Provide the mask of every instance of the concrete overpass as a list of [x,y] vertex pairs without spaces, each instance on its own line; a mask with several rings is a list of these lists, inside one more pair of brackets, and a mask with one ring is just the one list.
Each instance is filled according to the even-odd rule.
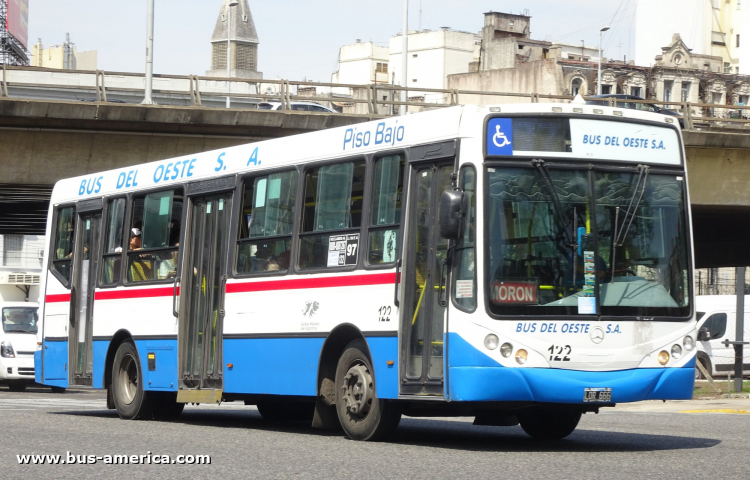
[[685,143],[695,242],[696,264],[700,267],[717,267],[750,265],[750,132],[709,129],[703,130],[684,130],[683,135]]
[[78,102],[20,99],[0,99],[0,183],[54,184],[59,179],[82,174],[262,140],[360,123],[379,117],[370,115],[328,114],[303,111],[278,111],[235,109],[218,109],[195,106],[168,106],[88,102]]
[[[20,218],[6,222],[6,228],[22,223],[34,213],[23,211],[24,205],[18,198],[30,199],[35,212],[42,210],[44,191],[61,178],[266,139],[359,123],[380,117],[376,115],[331,114],[296,111],[278,111],[235,109],[217,109],[198,106],[163,106],[93,102],[77,102],[3,98],[0,106],[0,210],[21,209]],[[750,236],[750,133],[734,130],[684,130],[696,245],[696,264],[701,267],[750,265],[750,246],[746,240]],[[18,184],[37,188],[39,194],[18,193]],[[29,226],[29,231],[40,229],[38,220]],[[15,189],[16,194],[2,194]],[[0,219],[0,233],[5,233]]]

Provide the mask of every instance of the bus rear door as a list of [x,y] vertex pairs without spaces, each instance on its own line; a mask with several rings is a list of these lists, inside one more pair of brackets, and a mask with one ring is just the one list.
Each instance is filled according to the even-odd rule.
[[99,257],[100,229],[102,216],[101,199],[93,201],[79,202],[77,209],[78,215],[73,275],[74,274],[71,292],[72,312],[69,330],[69,360],[71,379],[71,385],[92,385],[93,367],[93,348],[92,343],[94,296],[98,267]]
[[[180,361],[180,389],[178,393],[178,402],[211,402],[220,398],[223,382],[222,355],[222,330],[228,258],[228,233],[230,229],[231,211],[233,192],[225,189],[235,187],[235,177],[220,179],[188,185],[189,209],[184,267],[181,277],[179,323]],[[194,192],[202,195],[189,196]]]

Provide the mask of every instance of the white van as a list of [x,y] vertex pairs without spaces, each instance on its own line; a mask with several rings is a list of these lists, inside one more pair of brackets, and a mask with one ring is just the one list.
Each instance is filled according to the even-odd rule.
[[[696,296],[696,311],[698,323],[697,361],[701,362],[708,372],[713,376],[722,377],[734,372],[735,351],[733,345],[723,345],[725,340],[736,341],[736,295],[707,295],[705,296]],[[745,313],[744,342],[750,341],[750,295],[745,295]],[[744,345],[743,356],[743,372],[745,376],[750,375],[750,345]],[[696,378],[699,379],[704,377],[696,367]]]
[[38,304],[27,302],[0,302],[0,321],[2,325],[0,329],[0,384],[7,385],[11,391],[23,391],[29,385],[35,382],[34,368],[34,354],[37,343],[36,335],[38,330]]

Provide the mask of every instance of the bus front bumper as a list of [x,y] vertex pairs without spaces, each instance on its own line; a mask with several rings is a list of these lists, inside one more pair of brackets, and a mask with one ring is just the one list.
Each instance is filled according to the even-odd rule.
[[585,388],[611,388],[612,403],[625,403],[646,400],[680,400],[691,399],[693,395],[695,368],[695,358],[680,368],[643,368],[601,372],[535,368],[511,368],[499,366],[452,366],[449,370],[449,396],[452,401],[522,401],[564,404],[584,404]]

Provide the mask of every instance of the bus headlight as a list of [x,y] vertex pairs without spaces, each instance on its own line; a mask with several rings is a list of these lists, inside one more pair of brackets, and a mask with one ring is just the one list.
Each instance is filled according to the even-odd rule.
[[526,363],[528,356],[528,355],[527,351],[523,349],[520,349],[516,352],[515,359],[517,363],[522,365]]
[[686,336],[683,340],[683,346],[685,350],[685,351],[689,352],[693,350],[695,343],[694,344],[694,339],[690,336]]
[[484,341],[484,345],[487,349],[492,350],[496,349],[498,346],[499,342],[499,338],[494,334],[489,334],[485,337]]
[[680,345],[676,344],[672,346],[671,350],[671,354],[673,358],[678,359],[681,357],[682,353],[682,348]]
[[510,357],[512,353],[513,349],[513,348],[512,344],[505,342],[500,348],[500,352],[503,357],[506,358]]
[[658,355],[658,361],[661,365],[665,365],[668,363],[670,356],[668,352],[663,350]]
[[0,357],[9,358],[15,358],[15,356],[13,348],[11,343],[9,342],[3,341],[0,345]]

